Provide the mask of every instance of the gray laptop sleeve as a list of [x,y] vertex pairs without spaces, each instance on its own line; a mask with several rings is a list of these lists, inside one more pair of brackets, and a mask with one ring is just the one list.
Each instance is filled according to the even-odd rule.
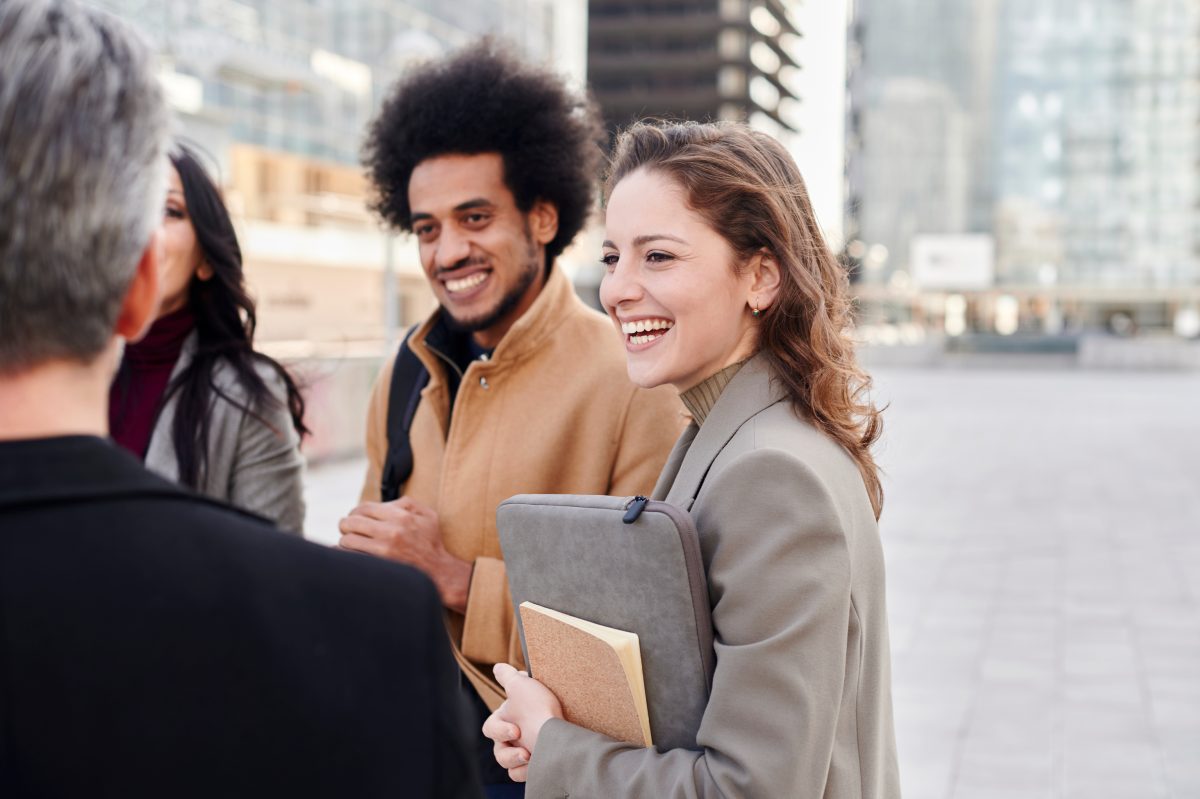
[[497,512],[497,523],[515,610],[525,600],[604,625],[636,633],[639,637],[653,740],[656,747],[697,749],[696,736],[711,688],[714,658],[710,605],[697,534],[689,514],[674,505],[642,498],[563,495],[518,495],[502,503]]

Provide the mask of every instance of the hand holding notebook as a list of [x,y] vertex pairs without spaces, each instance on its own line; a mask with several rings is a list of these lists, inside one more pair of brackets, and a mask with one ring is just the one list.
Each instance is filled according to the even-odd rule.
[[650,746],[652,742],[638,639],[636,634],[597,624],[526,601],[519,608],[529,659],[530,674],[545,685],[560,700],[565,720],[638,746]]

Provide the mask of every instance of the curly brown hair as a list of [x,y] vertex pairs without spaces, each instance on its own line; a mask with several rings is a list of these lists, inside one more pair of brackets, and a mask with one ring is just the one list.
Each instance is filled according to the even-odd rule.
[[740,123],[690,123],[636,124],[619,135],[606,183],[606,198],[622,178],[639,169],[657,170],[684,188],[690,206],[728,241],[740,263],[765,249],[780,264],[781,284],[776,300],[760,319],[759,348],[768,360],[775,378],[782,382],[797,412],[842,446],[858,466],[877,518],[882,510],[883,493],[877,465],[870,449],[882,432],[882,415],[869,398],[870,378],[857,364],[850,332],[851,314],[847,274],[825,243],[802,178],[792,158],[779,142]]
[[364,165],[377,194],[371,206],[390,226],[411,232],[408,186],[413,170],[420,162],[441,155],[499,153],[503,160],[505,182],[521,212],[528,212],[538,200],[554,204],[558,214],[558,234],[546,246],[547,269],[583,227],[595,201],[595,180],[600,171],[605,137],[595,105],[585,94],[572,92],[558,75],[523,61],[501,43],[485,38],[448,57],[416,67],[395,84],[369,128],[362,152]]

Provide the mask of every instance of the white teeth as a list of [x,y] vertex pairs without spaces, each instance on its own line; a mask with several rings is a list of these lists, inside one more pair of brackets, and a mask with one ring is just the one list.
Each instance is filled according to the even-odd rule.
[[622,332],[626,335],[632,335],[640,333],[658,330],[665,331],[673,327],[674,322],[664,319],[651,319],[634,322],[626,322],[621,325]]
[[460,279],[449,280],[445,282],[446,289],[453,293],[467,290],[480,284],[486,280],[488,273],[484,272],[478,272]]
[[660,332],[651,332],[644,335],[634,335],[630,336],[629,340],[631,344],[636,345],[646,344],[659,338],[666,334],[664,330]]

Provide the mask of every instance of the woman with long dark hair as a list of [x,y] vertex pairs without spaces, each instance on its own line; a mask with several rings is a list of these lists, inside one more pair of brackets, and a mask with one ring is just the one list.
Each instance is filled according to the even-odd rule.
[[162,299],[158,317],[143,340],[128,345],[110,395],[110,431],[115,441],[144,460],[148,468],[197,491],[273,520],[281,529],[301,532],[304,518],[300,440],[307,430],[303,423],[304,401],[293,379],[279,363],[252,348],[256,322],[255,304],[245,289],[241,252],[230,217],[216,186],[191,150],[179,145],[171,154],[170,180],[164,210],[160,271]]

